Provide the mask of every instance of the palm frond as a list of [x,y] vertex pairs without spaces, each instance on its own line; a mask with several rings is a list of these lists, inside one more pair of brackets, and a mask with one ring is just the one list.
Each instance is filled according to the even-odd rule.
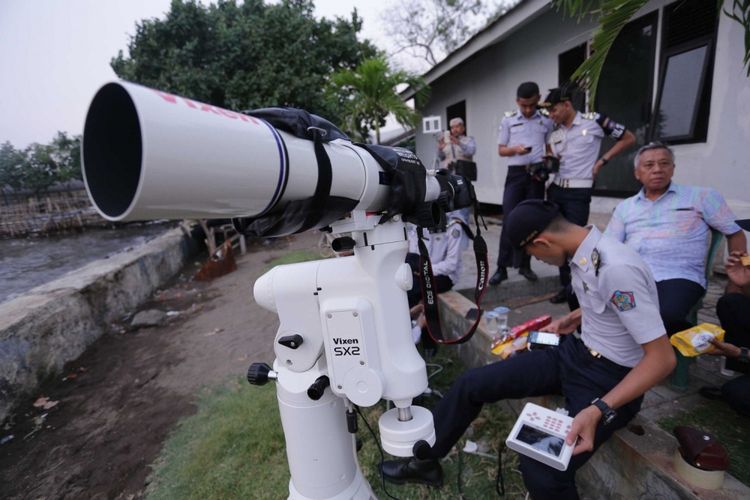
[[597,21],[599,25],[594,34],[591,45],[591,56],[571,75],[571,81],[575,81],[580,87],[589,89],[591,104],[595,103],[596,93],[601,72],[612,45],[623,28],[630,20],[649,0],[555,0],[556,6],[570,16],[574,16],[580,19],[587,14],[599,15]]
[[[743,65],[747,67],[747,76],[750,77],[750,0],[733,0],[731,10],[724,9],[723,13],[743,26],[745,30],[744,38],[745,52],[743,60]],[[719,8],[724,3],[723,0],[719,0]]]

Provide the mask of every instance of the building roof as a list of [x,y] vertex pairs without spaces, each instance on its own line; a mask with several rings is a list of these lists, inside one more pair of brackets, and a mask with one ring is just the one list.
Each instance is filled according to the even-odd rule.
[[[489,23],[457,49],[449,54],[425,73],[423,77],[428,85],[432,83],[480,51],[501,41],[546,11],[551,8],[551,0],[522,0],[505,13]],[[404,100],[410,99],[415,95],[413,90],[410,86],[400,94]]]

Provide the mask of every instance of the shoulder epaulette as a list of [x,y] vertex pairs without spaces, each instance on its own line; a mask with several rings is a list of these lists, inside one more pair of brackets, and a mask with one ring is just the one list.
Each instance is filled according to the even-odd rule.
[[588,113],[582,114],[582,117],[585,119],[591,120],[595,120],[599,118],[599,113],[594,112],[590,112]]
[[549,113],[548,109],[544,108],[539,108],[538,110],[541,115],[545,117],[549,117]]
[[518,112],[517,110],[513,111],[508,111],[504,112],[504,116],[507,117],[511,117],[515,116]]

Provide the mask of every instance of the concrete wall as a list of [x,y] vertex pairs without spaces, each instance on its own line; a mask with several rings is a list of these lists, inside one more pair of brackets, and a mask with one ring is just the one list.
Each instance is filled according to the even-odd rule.
[[174,229],[133,250],[94,262],[63,277],[38,287],[13,300],[0,304],[0,423],[4,420],[15,404],[28,395],[47,377],[59,373],[66,363],[75,359],[105,331],[108,324],[135,308],[151,295],[153,291],[176,274],[197,247],[180,229]]
[[[433,82],[430,102],[422,111],[424,116],[439,115],[446,124],[446,107],[466,100],[467,130],[477,141],[478,180],[475,185],[480,202],[500,204],[506,171],[507,160],[497,155],[497,130],[504,111],[515,110],[515,90],[521,81],[532,80],[538,82],[543,94],[550,88],[557,86],[559,54],[590,39],[594,24],[563,18],[562,14],[546,5],[498,43],[483,50]],[[674,146],[677,158],[676,182],[714,187],[722,193],[740,218],[750,217],[750,196],[746,187],[750,181],[750,157],[742,152],[742,146],[750,142],[750,80],[745,75],[742,63],[744,30],[741,25],[722,14],[718,30],[708,135],[707,142]],[[422,133],[419,129],[417,135],[417,152],[426,165],[432,165],[436,156],[436,138]],[[652,12],[672,2],[664,0],[654,0],[641,10],[636,17]],[[604,211],[611,210],[618,200],[593,205]]]

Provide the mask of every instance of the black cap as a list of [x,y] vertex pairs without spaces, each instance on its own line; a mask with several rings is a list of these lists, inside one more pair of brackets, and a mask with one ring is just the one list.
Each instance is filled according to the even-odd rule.
[[518,87],[517,92],[517,98],[527,99],[535,97],[540,95],[539,86],[534,82],[524,82]]
[[558,103],[571,100],[570,92],[566,89],[562,88],[555,88],[550,90],[549,94],[546,97],[543,102],[539,103],[539,107],[551,107]]
[[741,220],[737,220],[735,221],[742,229],[746,231],[750,231],[750,219],[743,219]]
[[504,231],[512,245],[520,249],[529,243],[547,228],[552,221],[561,214],[556,204],[548,201],[537,199],[531,199],[519,203],[504,220]]

